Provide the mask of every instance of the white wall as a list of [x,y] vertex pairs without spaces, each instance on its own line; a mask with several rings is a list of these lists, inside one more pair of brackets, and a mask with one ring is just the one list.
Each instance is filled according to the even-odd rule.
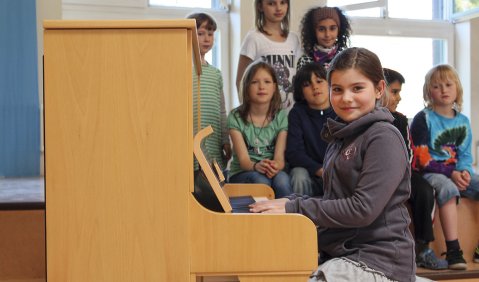
[[476,167],[478,167],[479,161],[479,112],[478,108],[479,102],[479,55],[477,51],[479,48],[479,37],[477,36],[479,33],[479,18],[471,19],[471,29],[469,35],[471,41],[470,50],[472,50],[470,56],[469,61],[471,65],[470,74],[471,81],[469,81],[470,85],[471,94],[470,109],[471,114],[470,116],[472,125],[473,137],[473,152],[475,157],[475,161]]
[[456,62],[455,66],[460,74],[464,90],[464,102],[463,113],[469,117],[471,121],[473,136],[472,149],[472,153],[475,159],[476,167],[479,159],[479,111],[477,111],[477,105],[479,105],[479,80],[477,79],[479,76],[479,56],[477,51],[479,47],[479,37],[473,35],[479,34],[479,18],[478,18],[457,22],[455,26],[455,30]]

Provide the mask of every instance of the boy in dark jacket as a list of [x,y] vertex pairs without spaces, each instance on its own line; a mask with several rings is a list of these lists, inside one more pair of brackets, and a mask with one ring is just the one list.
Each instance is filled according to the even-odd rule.
[[387,68],[383,68],[385,79],[387,84],[388,100],[384,102],[394,118],[393,125],[400,131],[406,145],[412,166],[411,175],[411,194],[409,201],[411,207],[415,241],[416,255],[416,262],[417,266],[434,270],[445,269],[449,268],[446,260],[437,258],[433,251],[429,247],[429,243],[434,240],[432,216],[435,202],[433,187],[427,182],[417,170],[412,160],[413,156],[413,145],[410,137],[407,117],[396,110],[401,98],[401,94],[402,85],[405,81],[404,77],[398,72]]
[[327,119],[330,118],[334,119],[336,115],[330,105],[329,100],[329,93],[326,78],[326,71],[320,64],[310,63],[299,69],[293,80],[295,104],[289,114],[288,119],[288,131],[286,153],[286,159],[290,167],[290,174],[292,187],[294,192],[299,194],[313,196],[323,196],[323,181],[322,177],[323,169],[323,160],[327,145],[325,141],[321,139],[320,133]]

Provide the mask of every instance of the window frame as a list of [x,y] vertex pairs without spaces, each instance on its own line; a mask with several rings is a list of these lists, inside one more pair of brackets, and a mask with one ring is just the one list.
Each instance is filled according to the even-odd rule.
[[[210,0],[210,3],[211,1],[213,7],[209,8],[206,9],[210,10],[215,10],[224,11],[228,12],[230,7],[230,0]],[[174,7],[176,6],[162,5],[160,4],[156,5],[150,4],[150,0],[143,0],[146,1],[148,6],[151,7],[171,8],[183,8],[192,9],[192,8],[196,9],[200,9],[202,8],[194,7],[184,7],[180,6]]]
[[454,65],[454,26],[451,22],[434,20],[421,20],[401,19],[379,18],[362,18],[356,17],[351,19],[351,23],[354,29],[354,35],[386,36],[426,38],[439,39],[445,40],[447,47],[447,54],[443,54],[446,60],[449,64]]
[[[434,58],[431,66],[440,63],[448,62],[447,63],[455,66],[455,28],[453,23],[449,20],[435,20],[413,19],[390,18],[388,8],[388,0],[379,0],[377,1],[371,1],[363,3],[357,3],[343,6],[340,8],[346,11],[359,10],[373,8],[380,8],[380,12],[381,16],[375,17],[367,17],[349,16],[351,23],[353,32],[352,36],[363,36],[405,38],[420,38],[436,40],[442,40],[444,43],[433,45]],[[446,13],[450,7],[446,5],[447,0],[435,0],[437,5],[443,5],[438,10]]]
[[[447,46],[447,54],[440,54],[449,64],[454,65],[454,57],[455,52],[454,45],[454,35],[455,31],[453,22],[451,20],[453,2],[449,0],[429,0],[437,2],[437,5],[442,5],[443,9],[442,20],[428,20],[412,19],[390,18],[388,8],[388,0],[381,0],[369,1],[365,0],[364,2],[340,6],[342,10],[349,11],[373,8],[380,8],[382,12],[380,17],[360,17],[350,16],[352,27],[355,35],[384,36],[409,37],[441,39],[445,41]],[[444,52],[442,47],[438,52]]]

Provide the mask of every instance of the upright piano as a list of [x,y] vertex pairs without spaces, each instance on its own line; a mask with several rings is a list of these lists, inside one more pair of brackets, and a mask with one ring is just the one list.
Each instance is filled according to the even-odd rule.
[[50,20],[44,22],[44,104],[46,207],[46,250],[47,278],[48,282],[145,281],[201,281],[202,277],[219,276],[237,276],[240,281],[305,281],[317,265],[316,228],[310,220],[300,215],[233,214],[212,211],[201,205],[194,196],[193,161],[193,145],[192,76],[201,73],[195,21],[186,20]]

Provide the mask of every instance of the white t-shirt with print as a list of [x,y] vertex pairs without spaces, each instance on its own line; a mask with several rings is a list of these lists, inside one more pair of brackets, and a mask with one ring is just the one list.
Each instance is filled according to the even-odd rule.
[[292,79],[296,72],[296,64],[298,59],[301,55],[301,43],[298,35],[290,31],[285,42],[272,41],[262,33],[256,30],[248,32],[241,46],[240,55],[246,56],[254,61],[260,59],[263,61],[268,62],[275,70],[278,80],[278,86],[282,97],[282,106],[288,113],[294,104],[293,93],[293,88]]

